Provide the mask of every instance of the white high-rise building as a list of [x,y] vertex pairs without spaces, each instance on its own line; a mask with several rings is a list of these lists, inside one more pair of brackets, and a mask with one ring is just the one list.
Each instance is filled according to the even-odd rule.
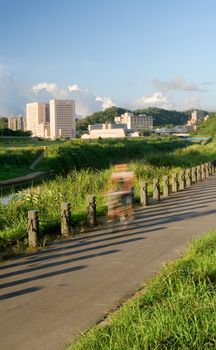
[[50,101],[50,137],[51,139],[55,139],[59,138],[68,139],[76,137],[75,113],[75,101],[73,100],[59,99],[55,99]]
[[[26,129],[32,132],[32,135],[40,137],[45,138],[49,137],[49,105],[45,103],[41,102],[36,102],[32,103],[28,103],[26,106],[26,123],[27,121]],[[46,133],[45,131],[46,128]]]

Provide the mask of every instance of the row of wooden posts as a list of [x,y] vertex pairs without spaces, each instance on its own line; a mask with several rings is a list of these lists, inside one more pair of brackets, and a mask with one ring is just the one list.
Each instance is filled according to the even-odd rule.
[[[215,162],[208,162],[195,167],[180,171],[179,174],[173,172],[171,179],[171,186],[170,184],[170,180],[168,175],[164,175],[162,181],[163,185],[163,197],[168,197],[171,193],[175,193],[179,191],[184,191],[186,187],[188,187],[197,182],[205,179],[211,175],[216,173],[216,167]],[[145,181],[141,182],[140,202],[142,206],[148,206],[148,183]],[[160,202],[160,185],[159,178],[153,178],[153,199]]]
[[[39,220],[39,211],[37,210],[32,210],[28,211],[28,237],[29,247],[37,247],[38,243],[39,233],[39,222],[44,220]],[[73,233],[72,221],[71,216],[71,204],[68,202],[65,202],[61,203],[61,233],[62,237],[67,237]],[[96,219],[96,197],[94,196],[88,196],[87,219],[89,225],[94,226],[95,226],[97,222]]]
[[[183,170],[177,175],[177,173],[172,173],[171,183],[170,187],[170,180],[168,175],[163,175],[163,197],[169,197],[170,193],[174,193],[185,190],[185,188],[191,186],[192,184],[203,180],[211,175],[216,173],[216,162],[208,162],[195,167],[189,169]],[[28,238],[30,247],[35,247],[38,245],[39,229],[39,222],[43,220],[39,219],[39,210],[29,210],[28,213]],[[61,205],[61,236],[66,237],[73,233],[73,229],[71,223],[71,204],[67,202],[63,202]],[[87,214],[87,218],[89,225],[96,225],[96,196],[88,196]],[[146,181],[142,181],[140,189],[140,204],[143,206],[148,206],[148,184]],[[160,187],[159,178],[153,178],[153,199],[160,202]]]

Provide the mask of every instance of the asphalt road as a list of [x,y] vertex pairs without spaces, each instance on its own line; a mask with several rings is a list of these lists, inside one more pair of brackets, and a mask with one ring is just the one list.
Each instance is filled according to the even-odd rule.
[[160,203],[136,210],[134,220],[126,224],[117,224],[113,227],[99,228],[87,234],[54,244],[44,251],[0,265],[0,350],[63,350],[70,337],[78,335],[92,325],[98,322],[123,299],[127,297],[140,287],[141,282],[158,272],[163,264],[182,255],[192,237],[197,236],[216,226],[216,174],[203,181],[193,185],[189,190],[171,196]]

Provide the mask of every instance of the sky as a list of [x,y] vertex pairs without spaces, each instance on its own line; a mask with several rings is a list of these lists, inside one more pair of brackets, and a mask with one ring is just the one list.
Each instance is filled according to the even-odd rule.
[[184,110],[194,108],[216,111],[216,42],[215,38],[216,28],[216,0],[208,0],[81,0],[0,0],[0,116],[25,113],[25,103],[37,101],[47,101],[53,98],[73,98],[76,102],[76,113],[80,116],[85,116],[114,105],[134,110],[151,106],[167,109]]

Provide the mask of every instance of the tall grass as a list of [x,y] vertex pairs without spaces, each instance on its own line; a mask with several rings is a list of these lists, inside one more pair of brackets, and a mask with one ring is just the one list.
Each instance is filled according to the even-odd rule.
[[216,298],[216,272],[215,268],[216,254],[216,230],[200,239],[193,242],[187,254],[182,258],[164,267],[159,275],[145,285],[143,290],[125,304],[116,312],[108,318],[104,326],[97,326],[93,328],[70,346],[70,350],[130,350],[128,349],[139,350],[165,349],[198,350],[216,349],[216,324],[215,320]]
[[[81,230],[86,227],[87,195],[96,195],[97,201],[97,215],[104,215],[107,209],[106,200],[106,193],[110,186],[109,178],[113,170],[111,165],[109,168],[100,170],[101,171],[90,168],[78,170],[72,170],[65,176],[58,176],[53,180],[44,182],[42,186],[29,189],[26,193],[18,193],[7,206],[0,205],[0,238],[10,241],[14,241],[27,235],[27,214],[28,210],[38,209],[40,213],[40,219],[45,220],[40,223],[40,228],[41,238],[46,233],[58,233],[60,228],[60,206],[61,202],[66,201],[70,202],[72,206],[72,214],[73,224]],[[197,145],[175,150],[171,152],[150,151],[143,154],[144,160],[136,160],[128,163],[129,169],[133,170],[135,174],[135,198],[139,201],[140,181],[144,180],[148,181],[150,194],[152,190],[152,181],[154,177],[162,177],[162,175],[170,175],[173,171],[177,172],[184,168],[193,166],[216,158],[216,142],[204,146]],[[100,162],[98,157],[98,163]]]
[[106,168],[115,163],[120,162],[128,162],[134,159],[144,159],[149,153],[166,152],[173,151],[178,148],[182,148],[188,145],[185,141],[170,138],[164,139],[154,139],[156,140],[136,139],[106,140],[78,140],[65,142],[63,145],[55,145],[48,147],[45,156],[38,166],[42,169],[52,169],[59,173],[59,171],[63,171],[67,173],[70,170],[74,168],[78,169],[91,167],[92,168],[101,169]]
[[1,166],[6,164],[9,165],[30,165],[40,152],[41,152],[42,148],[38,147],[18,147],[7,149],[9,148],[0,147],[0,160]]
[[88,169],[79,171],[74,170],[70,172],[66,178],[59,176],[53,181],[44,182],[44,184],[35,188],[30,189],[26,192],[17,193],[9,203],[7,206],[0,204],[0,237],[6,240],[16,240],[26,234],[27,214],[28,210],[39,210],[41,220],[49,220],[40,223],[40,232],[42,237],[46,233],[55,232],[59,232],[60,224],[60,202],[67,201],[71,203],[73,216],[73,221],[74,225],[82,227],[86,226],[86,219],[87,203],[86,199],[88,194],[95,194],[97,198],[98,215],[105,213],[106,204],[105,195],[105,191],[109,180],[110,170],[105,170],[102,172]]

